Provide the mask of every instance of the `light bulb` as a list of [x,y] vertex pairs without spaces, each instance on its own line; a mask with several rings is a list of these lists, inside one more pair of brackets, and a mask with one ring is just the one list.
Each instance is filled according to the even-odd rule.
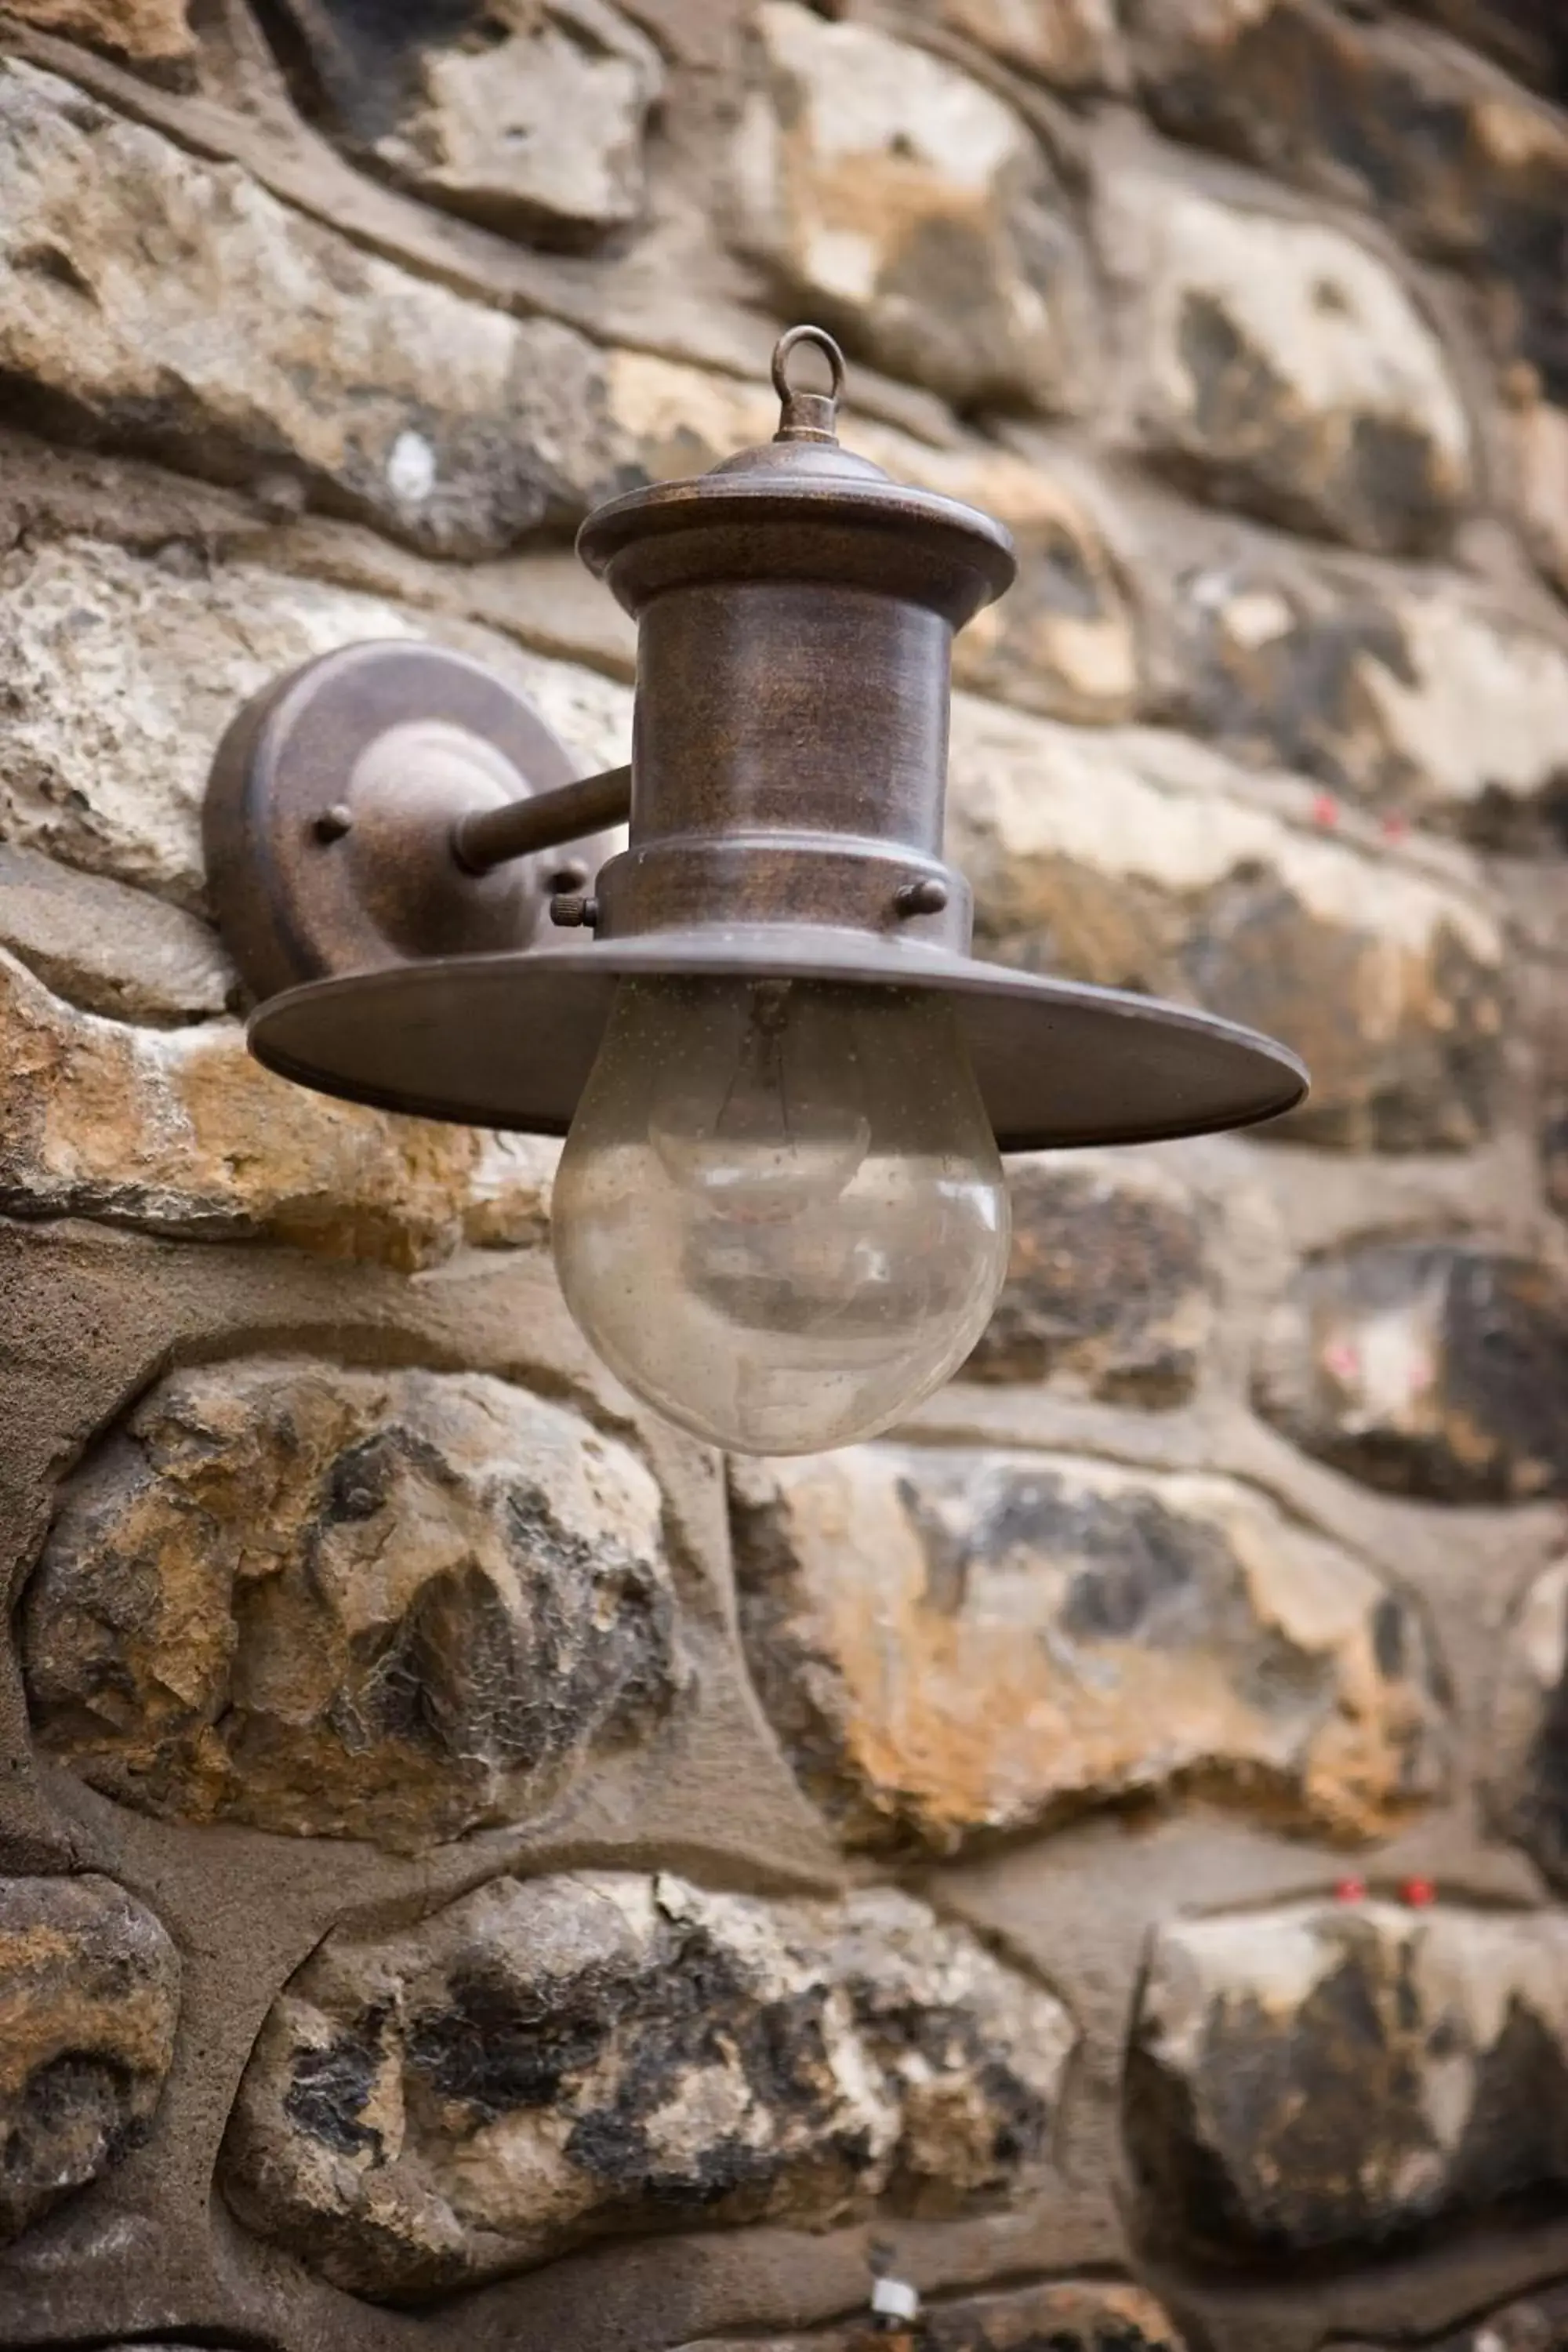
[[832,1448],[885,1429],[955,1371],[985,1328],[1006,1268],[1010,1221],[1000,1159],[951,1006],[934,992],[816,982],[663,977],[623,981],[562,1158],[553,1193],[554,1258],[567,1306],[595,1349],[626,1385],[671,1421],[731,1451],[783,1454]]

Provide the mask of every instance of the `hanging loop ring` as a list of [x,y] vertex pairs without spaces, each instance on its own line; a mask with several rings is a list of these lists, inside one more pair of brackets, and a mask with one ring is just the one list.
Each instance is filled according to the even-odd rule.
[[[846,362],[838,343],[827,331],[813,324],[799,324],[784,332],[774,347],[772,362],[772,381],[781,402],[781,418],[776,440],[835,441],[837,406],[845,390]],[[803,345],[813,346],[826,358],[829,368],[831,389],[826,394],[800,389],[791,383],[788,371],[791,356]]]

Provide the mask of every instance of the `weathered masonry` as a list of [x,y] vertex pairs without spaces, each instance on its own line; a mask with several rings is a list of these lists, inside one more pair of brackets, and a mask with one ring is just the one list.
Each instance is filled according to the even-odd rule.
[[[13,1604],[0,1688],[0,2342],[38,2352],[1562,2352],[1568,2306],[1568,23],[1542,0],[13,0],[0,25],[0,1518]],[[855,366],[851,446],[1011,525],[1021,585],[960,640],[951,848],[976,881],[983,952],[1199,1003],[1279,1034],[1313,1066],[1310,1105],[1259,1136],[1025,1164],[1009,1287],[965,1374],[886,1441],[816,1459],[731,1466],[632,1409],[576,1340],[549,1273],[551,1148],[330,1104],[260,1071],[205,898],[198,806],[212,746],[239,702],[283,667],[362,637],[426,638],[479,655],[533,697],[589,771],[626,758],[631,636],[570,551],[577,520],[614,489],[695,471],[773,428],[765,355],[793,317],[839,334]],[[877,2271],[924,2299],[901,2337],[869,2333]]]

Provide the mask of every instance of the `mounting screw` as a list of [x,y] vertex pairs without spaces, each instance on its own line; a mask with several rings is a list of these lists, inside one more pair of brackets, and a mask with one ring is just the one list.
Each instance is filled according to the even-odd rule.
[[564,894],[554,897],[551,902],[550,911],[552,922],[558,927],[570,928],[583,927],[595,929],[598,919],[598,903],[595,897],[577,894]]
[[895,907],[900,915],[905,917],[940,914],[950,902],[947,884],[936,877],[925,877],[907,883],[900,887],[895,896]]
[[313,821],[312,831],[317,841],[325,845],[340,840],[353,829],[353,818],[351,809],[344,803],[340,803],[319,814]]

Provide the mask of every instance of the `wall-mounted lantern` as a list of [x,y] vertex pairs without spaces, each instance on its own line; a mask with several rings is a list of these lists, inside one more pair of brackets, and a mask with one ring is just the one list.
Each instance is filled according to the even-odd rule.
[[[699,478],[618,497],[584,524],[579,552],[639,625],[633,765],[577,781],[569,756],[528,704],[479,667],[435,648],[377,643],[328,656],[279,680],[235,720],[217,754],[205,812],[209,868],[218,920],[258,1006],[248,1041],[268,1068],[321,1091],[433,1118],[568,1137],[554,1192],[554,1252],[565,1300],[591,1344],[625,1382],[673,1421],[723,1446],[775,1454],[840,1445],[889,1425],[956,1370],[986,1324],[1007,1264],[1008,1214],[999,1152],[1187,1135],[1266,1119],[1300,1100],[1306,1074],[1279,1044],[1196,1012],[973,961],[969,887],[942,858],[952,636],[1016,576],[1009,534],[974,509],[896,482],[835,438],[844,362],[830,337],[809,326],[784,335],[774,354],[780,432]],[[630,818],[629,845],[596,876],[565,847]],[[802,341],[827,355],[832,394],[795,389],[787,371]],[[534,943],[544,915],[564,934]]]

